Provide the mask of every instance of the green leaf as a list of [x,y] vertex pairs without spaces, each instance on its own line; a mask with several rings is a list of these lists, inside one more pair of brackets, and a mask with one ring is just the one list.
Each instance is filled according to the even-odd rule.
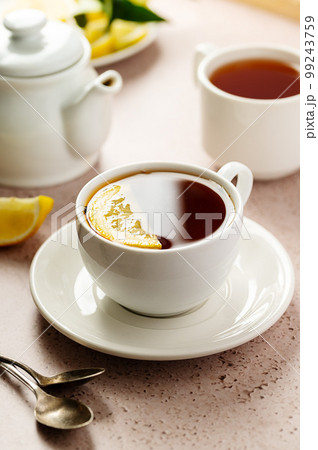
[[159,21],[164,21],[164,19],[156,14],[148,8],[134,4],[127,0],[113,0],[113,15],[112,19],[118,18],[123,20],[140,22]]
[[99,0],[102,5],[104,11],[110,19],[110,21],[112,20],[113,12],[113,0]]
[[110,18],[110,23],[115,19],[120,19],[129,21],[138,22],[165,21],[165,19],[161,17],[149,9],[142,6],[131,3],[129,0],[98,0],[103,4],[103,8],[106,13]]
[[84,28],[85,27],[87,23],[87,19],[85,14],[83,13],[82,13],[74,16],[75,19],[78,26],[82,28]]

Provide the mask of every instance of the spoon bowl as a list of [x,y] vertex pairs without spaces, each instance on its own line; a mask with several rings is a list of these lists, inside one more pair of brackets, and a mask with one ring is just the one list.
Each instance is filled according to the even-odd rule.
[[29,388],[35,395],[37,400],[34,410],[34,415],[37,421],[42,424],[54,428],[67,430],[76,429],[87,425],[92,421],[94,417],[92,410],[85,405],[73,399],[55,397],[45,392],[34,382],[29,379],[23,374],[13,365],[2,362],[0,364],[5,370],[16,378]]
[[88,381],[92,378],[105,372],[105,368],[86,368],[68,371],[63,372],[52,376],[45,376],[37,372],[25,364],[0,354],[0,363],[2,362],[13,365],[19,367],[29,374],[37,383],[41,387],[45,387],[53,385],[59,385],[63,384],[79,382],[84,383]]
[[34,411],[35,418],[40,423],[47,426],[59,429],[76,429],[88,425],[93,419],[93,413],[91,409],[85,405],[75,400],[66,398],[60,398],[52,396],[42,391],[40,395],[37,392],[37,402]]
[[102,368],[82,368],[84,369],[79,369],[67,371],[51,376],[45,376],[38,373],[33,370],[31,374],[30,370],[29,372],[37,382],[39,386],[44,387],[55,385],[62,385],[70,383],[86,383],[94,377],[103,373],[106,370]]

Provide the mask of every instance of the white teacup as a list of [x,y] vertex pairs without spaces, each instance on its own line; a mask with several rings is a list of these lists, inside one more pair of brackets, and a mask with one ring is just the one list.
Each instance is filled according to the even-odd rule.
[[291,48],[270,44],[266,45],[258,44],[239,45],[225,48],[217,49],[209,43],[203,43],[198,45],[196,49],[195,62],[196,78],[200,87],[201,97],[202,142],[205,149],[220,165],[233,160],[239,161],[247,165],[252,171],[255,179],[272,179],[281,177],[291,174],[299,168],[299,139],[300,133],[299,114],[300,94],[275,100],[254,99],[242,97],[230,94],[220,89],[211,83],[209,78],[216,69],[228,63],[244,59],[262,58],[276,60],[292,66],[299,70],[299,52]]
[[[197,166],[179,163],[161,162],[143,162],[114,168],[103,173],[90,180],[81,190],[76,200],[77,230],[79,241],[79,249],[84,265],[98,286],[112,299],[123,306],[141,314],[155,316],[168,316],[182,313],[195,307],[204,301],[223,284],[238,253],[242,227],[243,207],[251,192],[253,180],[251,171],[241,163],[233,162],[227,164],[216,173]],[[232,215],[212,236],[186,245],[165,250],[136,248],[124,245],[108,240],[96,233],[88,224],[85,214],[85,208],[92,195],[108,181],[119,180],[139,171],[172,171],[212,180],[224,189],[228,197],[225,202],[226,210],[232,209]],[[231,180],[237,176],[237,185],[232,184]]]

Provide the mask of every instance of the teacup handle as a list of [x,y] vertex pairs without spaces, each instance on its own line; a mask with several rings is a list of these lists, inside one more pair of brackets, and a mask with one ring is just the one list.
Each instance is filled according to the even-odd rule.
[[237,175],[237,181],[236,188],[239,192],[244,206],[247,201],[251,192],[253,184],[253,175],[251,171],[248,167],[243,164],[239,162],[230,162],[222,166],[217,173],[231,182]]
[[194,62],[194,79],[196,84],[198,81],[197,73],[199,65],[204,58],[206,56],[217,49],[217,47],[213,44],[209,42],[205,42],[198,44],[195,49]]

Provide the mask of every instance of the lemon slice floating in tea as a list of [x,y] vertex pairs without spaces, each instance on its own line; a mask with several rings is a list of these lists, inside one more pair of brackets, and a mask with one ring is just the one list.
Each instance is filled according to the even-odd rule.
[[52,198],[45,196],[40,196],[32,198],[0,197],[0,246],[6,246],[20,243],[34,234],[42,224],[47,215],[52,209],[54,202]]
[[108,240],[117,242],[125,245],[146,248],[161,249],[162,245],[156,235],[148,233],[143,229],[140,219],[131,209],[131,204],[128,202],[119,185],[111,185],[97,193],[90,201],[87,210],[87,218],[92,228],[99,234]]

